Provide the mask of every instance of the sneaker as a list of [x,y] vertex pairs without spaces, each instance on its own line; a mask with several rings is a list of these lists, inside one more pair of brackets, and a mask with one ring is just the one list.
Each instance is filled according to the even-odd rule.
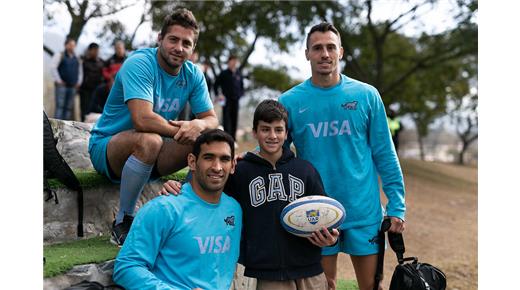
[[132,223],[134,218],[133,216],[125,215],[122,222],[116,225],[114,220],[112,227],[112,235],[111,242],[119,246],[120,247],[123,245],[126,238],[129,232]]

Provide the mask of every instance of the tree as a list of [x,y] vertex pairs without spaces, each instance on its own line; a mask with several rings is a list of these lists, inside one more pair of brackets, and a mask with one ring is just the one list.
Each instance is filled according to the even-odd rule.
[[282,92],[287,90],[301,82],[300,80],[294,80],[286,73],[287,69],[286,67],[280,67],[276,69],[261,65],[253,67],[250,74],[250,78],[253,84],[252,88],[259,88],[263,86]]
[[456,132],[461,144],[457,161],[460,165],[464,164],[464,155],[471,144],[478,139],[478,96],[476,87],[477,79],[477,66],[476,57],[470,57],[464,61],[461,67],[462,72],[461,77],[456,80],[453,86],[449,87],[448,97],[449,101],[447,110],[450,121],[455,127]]
[[[89,20],[96,18],[100,18],[112,15],[128,7],[135,5],[138,0],[135,1],[128,4],[122,4],[122,0],[104,1],[98,0],[94,1],[84,0],[80,1],[80,0],[73,1],[69,0],[48,0],[44,2],[44,12],[46,15],[47,19],[52,19],[52,15],[49,9],[51,5],[61,5],[65,6],[72,20],[70,26],[67,36],[74,39],[77,42],[85,26]],[[52,56],[54,51],[44,45],[44,51],[48,53]]]
[[477,110],[478,106],[478,98],[477,93],[473,95],[468,95],[461,99],[457,99],[453,109],[450,113],[452,120],[456,127],[457,136],[458,136],[461,142],[461,148],[458,154],[458,164],[464,164],[464,155],[471,144],[478,139],[478,114]]
[[139,29],[143,24],[147,22],[151,22],[151,8],[152,10],[151,0],[143,0],[143,6],[142,13],[139,21],[135,28],[130,32],[126,29],[122,22],[116,19],[107,21],[102,28],[102,32],[98,33],[98,37],[107,43],[113,43],[117,40],[121,40],[125,43],[125,47],[130,50],[134,50],[138,47],[144,44],[135,44],[134,40],[137,33]]
[[193,12],[200,26],[200,34],[197,47],[202,61],[210,60],[213,65],[211,69],[215,75],[223,69],[223,64],[231,53],[239,56],[241,66],[237,69],[242,70],[248,65],[248,59],[255,49],[259,39],[265,39],[271,44],[270,49],[272,53],[287,51],[291,45],[304,37],[304,29],[323,14],[329,11],[341,9],[341,5],[333,1],[309,1],[305,2],[289,1],[191,1],[164,2],[157,1],[152,4],[153,24],[154,30],[159,30],[164,16],[176,7],[185,7]]

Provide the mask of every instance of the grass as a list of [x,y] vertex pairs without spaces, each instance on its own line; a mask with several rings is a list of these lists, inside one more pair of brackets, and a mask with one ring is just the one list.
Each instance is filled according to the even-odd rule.
[[44,256],[46,260],[44,267],[44,277],[46,278],[55,276],[66,272],[76,265],[95,263],[99,263],[114,259],[119,251],[120,248],[110,243],[108,236],[102,236],[88,239],[52,245],[44,246]]
[[[94,169],[88,170],[84,170],[78,169],[73,171],[81,185],[83,189],[96,187],[104,185],[110,185],[113,183],[104,176],[98,173]],[[188,173],[188,169],[184,168],[174,173],[160,178],[161,181],[165,181],[171,179],[180,181],[184,179]],[[52,189],[63,188],[66,186],[56,179],[48,179],[49,185]]]
[[355,280],[344,280],[338,279],[337,284],[337,290],[359,290],[357,283]]

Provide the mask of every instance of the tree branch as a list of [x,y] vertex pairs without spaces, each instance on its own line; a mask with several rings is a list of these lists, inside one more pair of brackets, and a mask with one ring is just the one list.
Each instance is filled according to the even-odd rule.
[[255,48],[256,43],[260,36],[260,34],[256,34],[253,42],[248,49],[244,57],[241,62],[240,66],[238,69],[239,72],[241,72],[243,68],[247,65],[248,61],[248,59],[253,52]]
[[134,3],[122,6],[118,8],[114,8],[114,9],[105,13],[102,13],[99,6],[89,15],[85,18],[88,19],[100,17],[108,16],[119,12],[129,7],[133,6],[137,4],[137,2]]
[[54,55],[54,51],[52,50],[44,44],[43,45],[43,50],[47,53],[52,57]]

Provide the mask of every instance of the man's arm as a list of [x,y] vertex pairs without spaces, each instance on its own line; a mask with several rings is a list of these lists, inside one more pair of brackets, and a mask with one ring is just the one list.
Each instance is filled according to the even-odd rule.
[[155,262],[164,241],[168,236],[171,228],[175,226],[175,217],[158,202],[151,201],[144,206],[138,213],[133,223],[129,234],[115,261],[113,277],[114,282],[129,290],[136,289],[175,289],[157,277],[150,271],[155,266]]
[[83,73],[83,63],[82,59],[78,56],[77,55],[78,65],[78,80],[75,87],[76,87],[77,90],[81,85],[83,81],[84,74]]
[[196,138],[200,135],[202,131],[209,129],[213,129],[218,127],[218,119],[214,110],[212,108],[208,111],[196,114],[196,119],[189,121],[178,121],[170,120],[169,123],[171,125],[177,130],[173,137],[175,140],[181,144],[190,144],[194,142]]
[[403,176],[397,155],[394,149],[383,103],[377,91],[374,89],[373,95],[370,100],[371,104],[369,119],[369,134],[368,139],[371,149],[374,162],[382,181],[383,190],[388,199],[387,210],[387,216],[393,217],[391,231],[403,228],[394,224],[404,222],[406,209],[405,200],[405,192]]
[[179,131],[179,127],[169,123],[161,116],[153,111],[153,104],[147,101],[140,99],[132,99],[127,102],[127,105],[131,114],[131,118],[135,129],[138,132],[142,132],[155,133],[159,134],[163,136],[172,137]]
[[51,66],[51,72],[53,79],[56,83],[63,84],[63,81],[60,76],[58,70],[59,65],[61,61],[61,57],[63,52],[59,52],[53,55]]

